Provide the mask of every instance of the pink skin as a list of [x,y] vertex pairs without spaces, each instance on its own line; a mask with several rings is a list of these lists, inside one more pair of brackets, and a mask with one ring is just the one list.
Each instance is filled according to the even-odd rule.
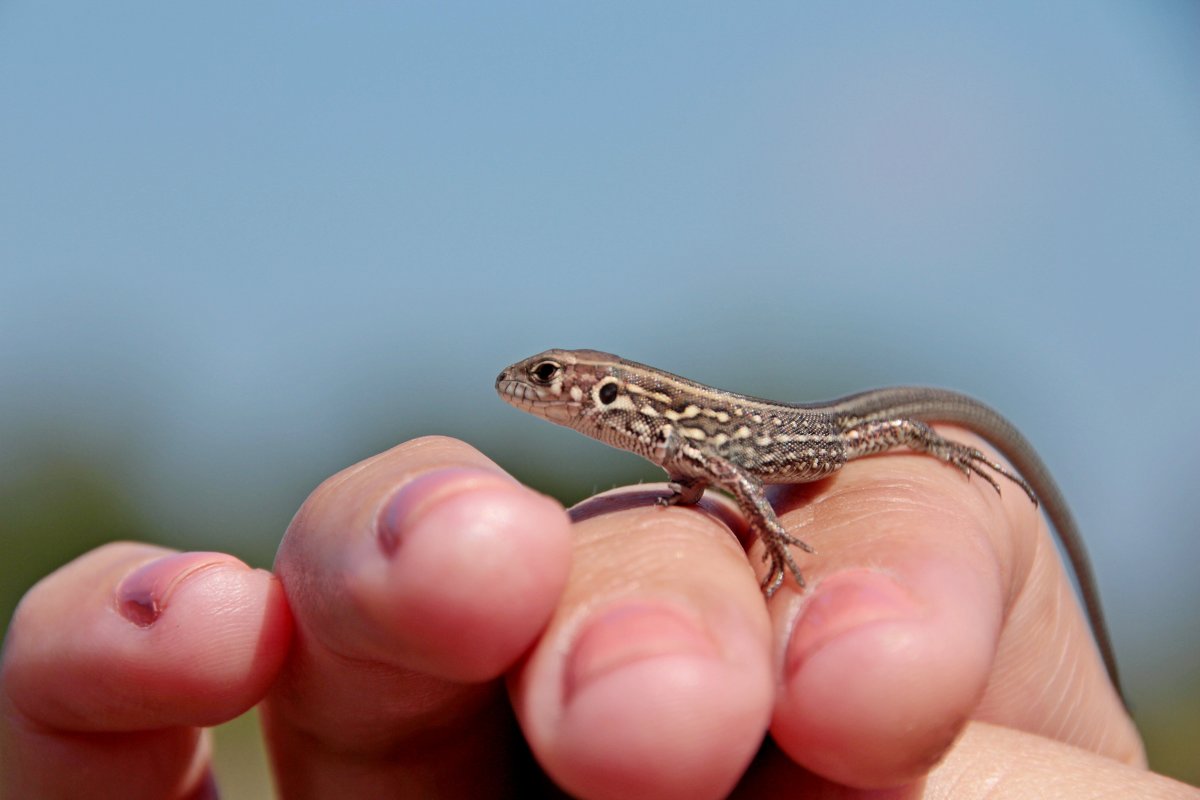
[[556,503],[516,483],[478,452],[452,439],[417,439],[345,470],[316,489],[292,521],[271,576],[218,553],[182,554],[131,544],[108,545],[69,564],[30,591],[13,622],[0,668],[0,796],[190,798],[212,796],[205,726],[230,718],[264,697],[265,732],[283,797],[538,795],[547,785],[541,771],[573,794],[592,798],[778,796],[779,786],[843,797],[880,787],[924,786],[969,786],[972,770],[1005,763],[1004,777],[978,783],[981,794],[1037,768],[1036,752],[1052,753],[1060,781],[1076,774],[1083,789],[1107,778],[1132,787],[1154,778],[1140,769],[1140,742],[1108,683],[1046,532],[1025,498],[994,491],[924,457],[856,461],[834,480],[775,492],[784,523],[818,547],[804,563],[811,588],[800,594],[788,585],[766,606],[757,588],[758,546],[751,543],[749,565],[736,536],[743,531],[728,502],[711,494],[699,508],[655,508],[656,486],[624,490],[586,502],[567,516]]
[[205,797],[209,791],[207,739],[200,729],[237,716],[259,701],[277,675],[291,637],[291,619],[280,583],[266,571],[252,570],[230,556],[217,553],[174,554],[162,548],[118,542],[91,552],[42,580],[23,600],[7,637],[2,671],[2,707],[7,724],[0,732],[4,756],[0,794],[7,797]]

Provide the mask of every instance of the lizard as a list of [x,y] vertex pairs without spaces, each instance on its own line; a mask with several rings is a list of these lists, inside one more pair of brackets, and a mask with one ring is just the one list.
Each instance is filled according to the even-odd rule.
[[[1000,493],[998,476],[1018,486],[1049,517],[1073,569],[1097,645],[1112,683],[1121,694],[1115,655],[1101,606],[1095,577],[1078,527],[1063,494],[1035,449],[1015,426],[985,403],[951,390],[914,386],[869,390],[824,403],[785,404],[718,389],[602,351],[551,349],[505,367],[495,381],[499,397],[521,410],[645,458],[666,470],[672,495],[659,501],[664,504],[695,505],[709,485],[730,493],[764,547],[763,559],[769,566],[759,586],[769,600],[790,573],[802,589],[806,583],[790,548],[812,553],[815,549],[783,527],[764,493],[763,484],[804,483],[828,477],[852,460],[902,447],[940,459],[970,476],[979,476]],[[975,447],[942,437],[930,425],[937,422],[959,425],[983,437],[1014,466],[1011,470]]]

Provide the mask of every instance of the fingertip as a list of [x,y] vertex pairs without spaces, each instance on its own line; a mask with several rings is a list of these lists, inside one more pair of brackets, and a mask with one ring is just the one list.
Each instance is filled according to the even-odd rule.
[[865,569],[858,569],[836,574],[824,580],[804,603],[795,619],[785,655],[784,680],[796,677],[812,658],[820,654],[822,648],[875,623],[894,621],[901,623],[927,616],[927,610],[893,579],[886,575]]
[[[7,654],[5,682],[17,708],[30,719],[51,728],[74,731],[133,731],[177,725],[211,725],[237,716],[260,700],[282,664],[292,626],[281,588],[270,573],[252,569],[234,557],[219,553],[182,553],[163,555],[161,549],[125,544],[118,549],[100,549],[53,575],[27,595]],[[113,551],[124,557],[110,561]]]
[[[759,704],[746,693],[728,688],[746,676],[718,660],[679,654],[624,665],[574,692],[556,729],[557,737],[548,766],[564,787],[590,797],[718,798],[726,796],[747,766],[765,733],[767,719]],[[653,752],[653,759],[635,756]]]
[[534,751],[553,778],[568,791],[595,798],[698,798],[726,796],[744,770],[765,734],[770,708],[771,685],[766,654],[749,646],[730,652],[731,636],[746,645],[752,637],[713,632],[702,619],[670,602],[630,598],[589,617],[573,637],[561,661],[545,658],[517,682],[515,702]]
[[497,677],[523,653],[553,613],[571,567],[569,523],[564,510],[557,502],[490,471],[451,468],[428,473],[406,485],[383,505],[378,520],[381,558],[365,552],[346,580],[352,602],[374,630],[386,632],[378,658],[402,662],[405,667],[452,680],[478,681]]
[[[1137,737],[1109,687],[1044,522],[1024,493],[1004,490],[999,497],[986,482],[970,481],[931,458],[898,456],[860,461],[824,486],[816,499],[791,486],[775,493],[791,529],[799,525],[822,552],[812,565],[813,594],[771,607],[781,639],[788,641],[787,668],[773,727],[789,754],[819,773],[852,785],[868,787],[894,785],[919,775],[946,750],[967,718],[989,720],[1049,735],[1117,757],[1139,750]],[[817,626],[821,617],[802,617],[793,632],[797,611],[833,579],[855,568],[888,576],[930,614],[892,618],[867,595],[845,602],[852,610]]]
[[287,532],[275,562],[299,622],[324,648],[340,656],[456,681],[480,681],[498,676],[522,655],[554,609],[571,566],[569,521],[559,503],[520,484],[473,447],[446,437],[424,437],[403,444],[346,469],[323,482],[304,503]]
[[271,572],[251,567],[237,559],[219,554],[195,554],[202,565],[194,570],[184,561],[185,576],[173,589],[160,618],[151,625],[162,629],[143,644],[162,660],[155,671],[167,674],[163,679],[146,687],[148,691],[157,689],[165,703],[179,703],[180,724],[211,725],[230,720],[259,702],[273,683],[287,655],[293,631],[293,621],[281,583]]
[[276,677],[290,641],[291,621],[280,585],[271,575],[221,553],[174,553],[163,548],[124,542],[98,548],[49,575],[26,594],[9,630],[0,671],[0,739],[0,795],[22,797],[131,796],[212,796],[210,737],[205,727],[233,718],[260,700]]
[[561,607],[533,651],[509,681],[515,710],[537,759],[557,783],[573,794],[600,798],[725,797],[754,756],[769,723],[774,688],[766,613],[741,551],[718,520],[700,512],[640,505],[650,500],[643,492],[620,492],[626,502],[606,502],[580,516],[574,530],[576,564]]
[[[896,786],[923,776],[953,742],[986,687],[995,644],[995,625],[979,624],[979,616],[957,586],[961,583],[942,565],[924,563],[914,586],[912,573],[901,577],[867,569],[852,569],[829,576],[814,587],[811,596],[797,600],[793,630],[785,652],[783,683],[771,731],[781,749],[806,767],[838,783],[866,789]],[[928,586],[936,586],[951,598],[930,596]]]

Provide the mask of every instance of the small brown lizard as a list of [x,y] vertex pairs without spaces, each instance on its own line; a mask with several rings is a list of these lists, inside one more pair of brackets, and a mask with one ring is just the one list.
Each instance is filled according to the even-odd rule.
[[[905,387],[871,390],[822,404],[785,404],[720,390],[638,363],[593,350],[549,350],[507,367],[495,381],[501,398],[520,409],[647,459],[667,470],[673,495],[664,502],[694,505],[710,484],[733,495],[765,549],[764,556],[770,567],[760,585],[769,599],[790,572],[801,587],[805,580],[789,548],[813,552],[809,545],[786,531],[763,493],[763,484],[812,482],[832,474],[850,460],[903,446],[947,462],[968,475],[979,475],[999,492],[998,475],[1015,484],[1046,511],[1071,562],[1109,677],[1120,692],[1116,660],[1099,600],[1094,576],[1077,526],[1059,488],[1028,440],[997,411],[963,394],[935,388]],[[933,422],[955,423],[981,435],[1016,467],[1014,473],[976,448],[942,437],[929,426]]]

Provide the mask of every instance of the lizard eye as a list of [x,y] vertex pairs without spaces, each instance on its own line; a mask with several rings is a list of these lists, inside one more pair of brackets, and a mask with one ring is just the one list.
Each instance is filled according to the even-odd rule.
[[605,384],[599,388],[598,397],[601,402],[606,405],[613,403],[617,398],[619,392],[617,384],[613,382]]
[[543,361],[534,366],[528,371],[531,378],[535,383],[544,384],[550,384],[559,373],[561,368],[556,362],[550,361]]

